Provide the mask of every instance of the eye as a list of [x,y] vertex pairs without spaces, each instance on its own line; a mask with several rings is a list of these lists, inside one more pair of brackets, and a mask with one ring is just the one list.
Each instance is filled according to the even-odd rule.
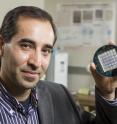
[[53,50],[52,48],[46,48],[42,50],[44,56],[47,56],[51,54]]
[[22,49],[27,50],[34,48],[33,47],[33,45],[32,44],[28,42],[23,42],[25,43],[21,43],[20,45]]

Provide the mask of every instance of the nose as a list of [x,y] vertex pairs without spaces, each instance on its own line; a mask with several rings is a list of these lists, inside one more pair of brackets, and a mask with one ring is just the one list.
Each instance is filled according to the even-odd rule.
[[42,64],[42,56],[41,51],[36,51],[30,54],[30,59],[29,57],[28,63],[31,67],[36,68],[40,67]]

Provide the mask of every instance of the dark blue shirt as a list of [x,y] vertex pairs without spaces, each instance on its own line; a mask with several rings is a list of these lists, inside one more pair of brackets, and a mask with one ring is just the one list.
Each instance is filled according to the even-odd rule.
[[28,106],[28,109],[27,109],[19,102],[7,92],[7,91],[0,82],[0,124],[39,124],[39,120],[37,108],[37,102],[38,100],[36,96],[36,92],[35,89],[32,90],[31,95],[30,102]]

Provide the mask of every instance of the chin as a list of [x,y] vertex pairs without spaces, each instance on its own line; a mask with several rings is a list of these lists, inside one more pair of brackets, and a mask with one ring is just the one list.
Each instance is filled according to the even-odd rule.
[[37,85],[38,81],[38,80],[29,81],[25,80],[20,80],[19,85],[21,87],[24,89],[31,89],[35,87]]
[[29,84],[25,84],[22,86],[26,89],[31,89],[35,87],[37,83],[30,84],[28,83]]

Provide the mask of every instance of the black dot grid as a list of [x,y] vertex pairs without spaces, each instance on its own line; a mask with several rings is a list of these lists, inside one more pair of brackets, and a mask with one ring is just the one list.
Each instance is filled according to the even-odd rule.
[[117,54],[115,49],[112,49],[99,55],[98,56],[99,61],[102,66],[104,72],[109,71],[113,69],[117,68]]

